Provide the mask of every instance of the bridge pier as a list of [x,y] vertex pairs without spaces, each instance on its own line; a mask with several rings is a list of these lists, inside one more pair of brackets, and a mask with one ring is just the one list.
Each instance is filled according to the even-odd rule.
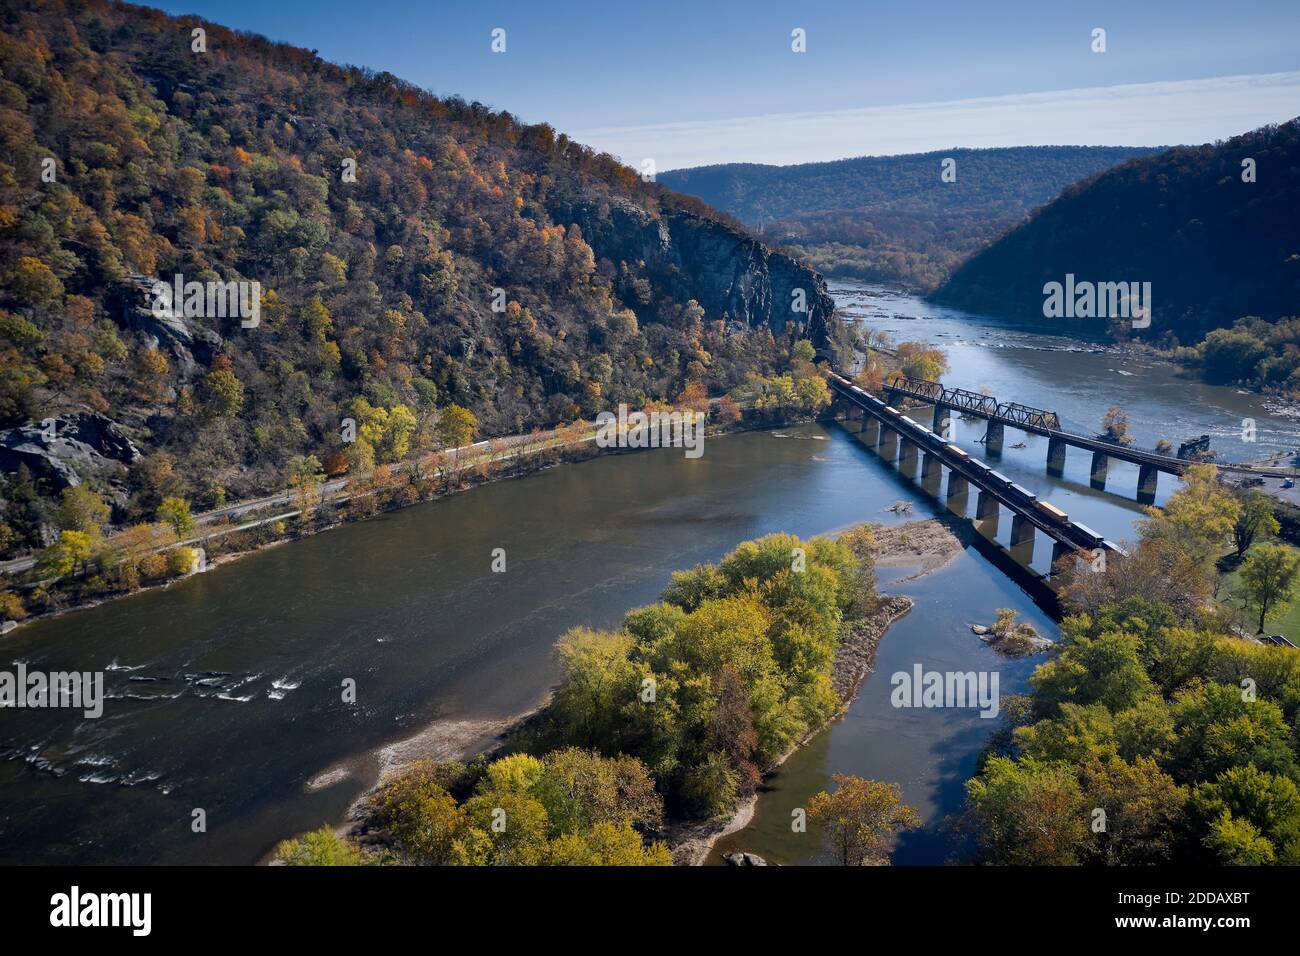
[[949,434],[950,410],[945,407],[937,404],[934,408],[932,423],[932,429],[943,437],[945,441],[951,441]]
[[969,491],[969,483],[967,479],[957,471],[950,471],[948,481],[947,496],[949,499],[966,496]]
[[1056,575],[1058,563],[1062,559],[1072,554],[1074,549],[1059,541],[1054,541],[1052,553],[1052,574]]
[[928,451],[922,456],[922,476],[923,480],[933,480],[937,481],[941,477],[942,467],[939,457]]
[[986,454],[993,457],[1001,456],[1004,437],[1004,424],[990,420],[987,426],[984,443]]
[[1063,475],[1066,462],[1067,444],[1062,438],[1050,437],[1048,445],[1047,462],[1047,468],[1048,474],[1054,477],[1059,477]]
[[980,489],[977,500],[976,517],[977,521],[991,521],[996,524],[999,514],[999,503],[996,496],[985,490]]
[[1011,546],[1018,546],[1033,540],[1036,529],[1030,520],[1023,515],[1015,514],[1012,521],[1011,534]]
[[905,438],[900,438],[899,470],[908,477],[912,477],[915,473],[920,448],[915,443]]
[[1090,480],[1091,488],[1102,490],[1105,488],[1109,457],[1104,451],[1094,451],[1092,458]]
[[1012,521],[1010,543],[1013,554],[1017,560],[1026,565],[1032,562],[1036,528],[1029,519],[1019,514],[1015,514]]
[[1159,471],[1155,465],[1145,464],[1139,466],[1138,489],[1138,501],[1149,504],[1154,502],[1156,495]]
[[864,410],[864,417],[861,430],[859,433],[859,439],[869,446],[874,447],[879,443],[881,430],[880,423],[874,416],[867,415]]
[[897,457],[899,449],[899,433],[881,424],[880,428],[881,436],[879,447],[881,457],[888,462],[893,462]]

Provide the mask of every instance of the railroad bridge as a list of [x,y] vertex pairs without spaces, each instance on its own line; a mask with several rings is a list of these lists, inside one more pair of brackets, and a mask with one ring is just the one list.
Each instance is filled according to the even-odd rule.
[[[950,435],[946,423],[953,410],[960,415],[984,419],[987,423],[983,443],[990,458],[1001,454],[1006,426],[1048,438],[1047,472],[1057,478],[1064,473],[1067,447],[1073,447],[1092,452],[1090,483],[1093,488],[1105,489],[1109,460],[1117,459],[1138,465],[1138,500],[1147,503],[1155,501],[1159,473],[1181,476],[1194,461],[1064,430],[1057,413],[1012,402],[1000,402],[993,396],[945,386],[940,382],[897,376],[883,385],[891,402],[904,397],[933,407],[933,429],[941,434]],[[1220,471],[1244,474],[1260,473],[1250,467],[1215,463]]]
[[[921,480],[937,495],[941,487],[943,468],[948,468],[947,500],[967,495],[972,485],[978,489],[975,522],[986,530],[996,531],[1000,505],[1012,511],[1011,551],[1025,567],[1032,559],[1034,538],[1037,531],[1053,540],[1052,565],[1068,553],[1087,552],[1094,557],[1100,552],[1123,552],[1114,544],[1081,523],[1069,519],[1068,515],[950,442],[944,433],[924,426],[834,372],[828,372],[828,384],[839,403],[848,410],[849,420],[862,422],[858,437],[888,461],[897,460],[905,473],[914,474],[917,460],[921,456]],[[930,391],[927,397],[936,401],[936,415],[945,402],[944,392],[951,394],[960,390]],[[989,396],[979,396],[975,401],[992,404],[979,405],[992,415],[1000,408]],[[1029,412],[1013,411],[1008,422]],[[961,398],[948,398],[946,407],[967,407],[951,404]]]

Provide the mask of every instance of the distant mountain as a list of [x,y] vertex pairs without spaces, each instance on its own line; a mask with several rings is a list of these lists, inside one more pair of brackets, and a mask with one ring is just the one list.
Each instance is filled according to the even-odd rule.
[[1158,155],[1135,160],[1072,187],[1017,228],[963,265],[935,296],[937,301],[979,311],[1044,320],[1044,285],[1074,276],[1073,283],[1150,282],[1152,303],[1150,327],[1133,330],[1137,336],[1192,343],[1210,329],[1228,325],[1247,314],[1271,321],[1300,311],[1300,120],[1279,126],[1268,126],[1221,143],[1171,149]]
[[[731,164],[670,171],[657,176],[662,185],[697,197],[809,258],[825,274],[899,283],[924,291],[938,286],[959,264],[1067,186],[1132,158],[1156,153],[1160,147],[1104,147],[1050,146],[989,149],[956,149],[920,154],[857,158],[831,162],[783,166]],[[952,159],[953,182],[942,179],[944,160]]]

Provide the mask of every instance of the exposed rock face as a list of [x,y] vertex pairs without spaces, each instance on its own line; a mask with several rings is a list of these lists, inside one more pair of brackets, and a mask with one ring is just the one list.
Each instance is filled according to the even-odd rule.
[[11,473],[25,464],[35,477],[45,479],[57,490],[78,485],[89,476],[121,477],[122,469],[140,458],[140,452],[118,424],[100,414],[87,411],[53,419],[54,439],[46,441],[47,431],[39,422],[0,431],[0,470]]
[[212,329],[197,324],[177,315],[156,316],[151,307],[151,291],[157,279],[132,273],[118,290],[114,298],[112,311],[120,325],[127,329],[141,332],[151,340],[151,346],[169,354],[173,365],[184,379],[192,378],[202,367],[209,365],[222,344],[222,336]]
[[747,852],[733,852],[725,855],[724,858],[729,866],[768,866],[767,862],[759,855]]
[[[609,215],[597,215],[593,206],[579,205],[557,214],[557,221],[576,221],[598,257],[618,261],[641,261],[684,296],[695,298],[712,320],[724,318],[756,328],[764,324],[779,335],[792,323],[819,348],[827,348],[834,305],[821,276],[784,253],[772,250],[756,239],[718,222],[673,209],[657,219],[644,209],[626,200],[608,200]],[[793,311],[796,290],[801,290],[805,312]]]

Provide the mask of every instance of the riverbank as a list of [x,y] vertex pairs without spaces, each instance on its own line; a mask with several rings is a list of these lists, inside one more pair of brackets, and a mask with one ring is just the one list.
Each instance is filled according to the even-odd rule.
[[[47,606],[16,621],[6,621],[1,638],[27,625],[96,607],[109,602],[177,584],[190,577],[279,545],[301,540],[347,525],[420,504],[436,501],[499,480],[529,476],[560,464],[584,461],[602,454],[623,454],[653,449],[596,447],[595,432],[574,434],[569,429],[499,440],[509,446],[504,450],[492,448],[460,449],[382,467],[366,479],[346,479],[334,489],[339,493],[291,510],[212,531],[156,549],[159,554],[187,546],[202,554],[196,570],[124,589],[58,591],[55,580],[16,582],[11,578],[4,591],[38,596]],[[752,418],[729,425],[708,426],[704,438],[793,426],[815,420],[805,416],[774,422]],[[280,500],[260,500],[251,504],[274,511]],[[245,504],[228,505],[223,511],[248,515]],[[196,523],[202,524],[207,515],[195,515]],[[86,575],[61,580],[85,581]]]
[[[479,758],[489,758],[511,746],[512,738],[543,713],[550,700],[550,690],[534,707],[513,715],[478,718],[461,717],[434,721],[414,734],[374,750],[367,758],[341,762],[313,776],[303,788],[312,791],[335,785],[356,775],[360,766],[369,768],[369,786],[350,805],[345,820],[335,828],[340,835],[372,848],[386,848],[387,837],[370,826],[370,807],[375,794],[386,784],[420,761],[469,762]],[[839,712],[805,735],[769,768],[765,776],[772,774],[809,741],[846,713],[874,666],[877,649],[889,628],[915,608],[912,598],[901,595],[880,595],[870,616],[846,624],[832,664],[831,684],[841,703]],[[904,580],[912,580],[945,567],[965,546],[958,525],[938,517],[892,525],[872,523],[851,526],[825,536],[835,538],[868,530],[872,536],[871,560],[876,567],[916,566],[918,571]],[[718,840],[745,827],[752,819],[759,793],[745,797],[732,815],[725,820],[679,822],[668,826],[664,837],[678,865],[702,865]]]
[[[781,756],[764,774],[765,780],[813,738],[822,732],[834,721],[842,718],[872,668],[879,643],[890,626],[914,609],[914,601],[903,595],[881,595],[875,613],[845,635],[835,655],[832,682],[842,704],[840,712],[813,730]],[[759,790],[745,798],[732,816],[723,822],[696,822],[670,827],[667,841],[677,865],[702,866],[718,840],[742,829],[751,822],[759,799]]]
[[[865,528],[872,536],[872,556],[875,567],[916,567],[914,573],[898,580],[894,584],[918,579],[945,567],[967,546],[965,529],[958,523],[940,518],[933,518],[890,525],[870,523],[839,530],[828,536],[837,538]],[[880,595],[876,611],[858,627],[849,629],[837,650],[832,667],[832,684],[842,703],[841,711],[814,730],[781,757],[764,775],[768,778],[802,747],[846,713],[867,677],[873,670],[878,647],[889,627],[909,613],[915,607],[912,599],[902,595]],[[757,791],[745,799],[732,817],[721,824],[697,824],[682,831],[669,841],[676,860],[685,865],[703,865],[719,839],[745,828],[752,820],[760,797]]]

